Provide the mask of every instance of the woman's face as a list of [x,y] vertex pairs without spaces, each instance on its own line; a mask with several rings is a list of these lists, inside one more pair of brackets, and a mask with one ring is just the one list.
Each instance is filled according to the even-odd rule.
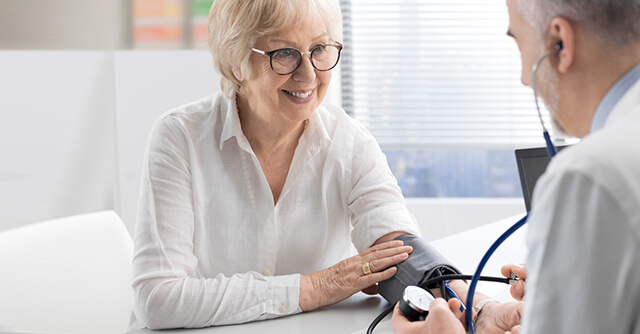
[[[253,52],[250,57],[251,69],[250,76],[243,81],[240,91],[241,96],[248,104],[252,117],[256,116],[267,122],[281,122],[298,123],[308,118],[319,105],[326,94],[331,78],[331,71],[318,71],[312,65],[308,54],[303,55],[300,65],[293,73],[286,75],[278,75],[271,69],[269,56]],[[327,35],[326,26],[318,12],[310,13],[307,19],[297,27],[293,25],[282,31],[274,34],[265,36],[257,40],[254,48],[265,51],[270,51],[283,48],[295,48],[306,53],[319,44],[329,44],[330,40]]]

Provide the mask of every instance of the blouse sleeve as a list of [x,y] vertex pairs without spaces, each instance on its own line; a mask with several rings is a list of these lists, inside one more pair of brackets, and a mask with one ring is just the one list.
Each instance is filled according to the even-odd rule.
[[348,198],[348,202],[353,227],[352,236],[352,241],[357,249],[361,251],[372,245],[379,238],[389,233],[398,231],[421,236],[420,230],[412,214],[408,211],[400,188],[388,165],[386,157],[372,135],[367,132],[362,126],[358,124],[353,138],[350,142],[354,145],[351,151],[351,187]]
[[248,272],[227,277],[222,274],[212,277],[201,278],[196,272],[198,260],[194,254],[194,210],[189,151],[189,138],[170,116],[161,119],[154,125],[147,146],[140,193],[135,239],[135,251],[133,261],[134,312],[139,322],[152,329],[185,327],[190,328],[239,323],[272,318],[301,312],[298,304],[300,275],[264,276],[256,272]]

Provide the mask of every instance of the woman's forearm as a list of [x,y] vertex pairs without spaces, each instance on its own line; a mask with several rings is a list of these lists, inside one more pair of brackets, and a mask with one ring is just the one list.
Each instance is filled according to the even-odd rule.
[[298,288],[297,275],[290,275],[266,277],[253,272],[226,277],[221,275],[211,278],[155,278],[141,280],[134,282],[135,301],[134,308],[137,318],[143,325],[152,329],[181,328],[198,328],[218,325],[235,324],[290,315],[298,312]]
[[308,275],[300,275],[300,283],[299,306],[303,312],[310,311],[322,306],[319,300],[318,295],[318,291],[319,287],[317,282],[314,282],[315,278],[311,275],[317,274],[316,273]]

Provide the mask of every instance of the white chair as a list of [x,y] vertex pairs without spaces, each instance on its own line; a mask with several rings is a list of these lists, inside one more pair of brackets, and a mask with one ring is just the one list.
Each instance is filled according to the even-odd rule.
[[132,308],[131,263],[133,248],[132,240],[119,216],[113,210],[45,221],[6,231],[0,232],[0,331],[42,333],[122,333],[126,332]]

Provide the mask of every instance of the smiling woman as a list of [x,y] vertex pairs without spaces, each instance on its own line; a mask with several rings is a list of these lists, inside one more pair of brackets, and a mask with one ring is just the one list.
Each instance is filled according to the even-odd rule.
[[220,74],[223,92],[169,111],[154,123],[147,146],[138,208],[133,265],[135,298],[134,310],[137,321],[148,328],[199,327],[238,323],[279,317],[334,304],[360,291],[375,293],[375,283],[393,276],[397,269],[393,266],[407,259],[412,248],[393,238],[404,233],[419,235],[420,230],[406,206],[399,187],[375,139],[359,124],[337,106],[321,105],[343,47],[339,0],[215,0],[209,16],[210,49]]

